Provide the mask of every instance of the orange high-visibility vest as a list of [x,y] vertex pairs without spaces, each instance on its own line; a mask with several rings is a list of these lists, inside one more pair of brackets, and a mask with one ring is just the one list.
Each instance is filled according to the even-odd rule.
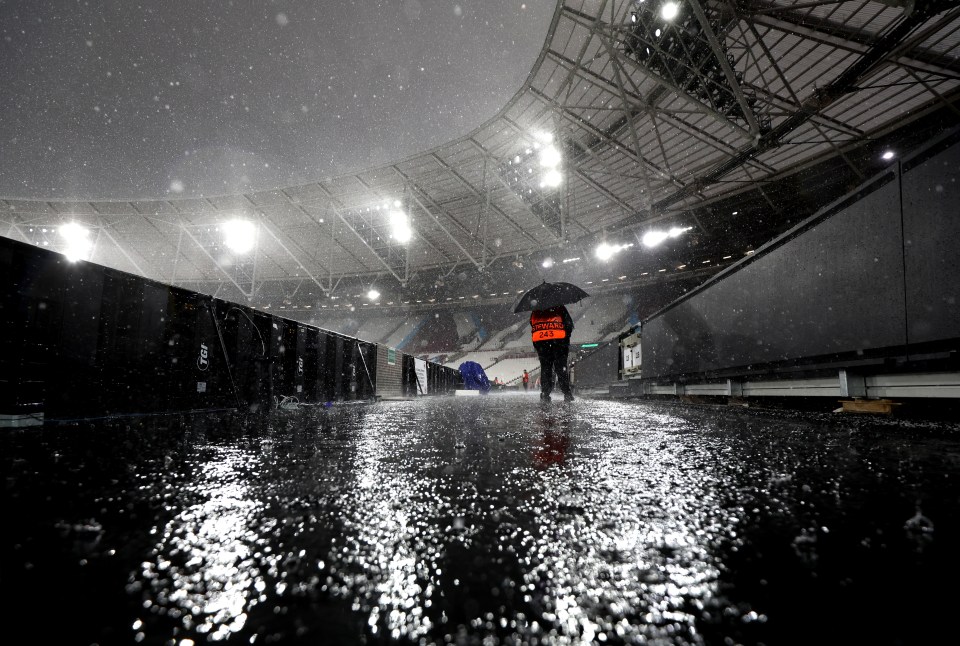
[[554,340],[566,338],[567,334],[563,324],[563,318],[560,312],[542,311],[534,311],[531,315],[532,339],[534,343],[541,341]]

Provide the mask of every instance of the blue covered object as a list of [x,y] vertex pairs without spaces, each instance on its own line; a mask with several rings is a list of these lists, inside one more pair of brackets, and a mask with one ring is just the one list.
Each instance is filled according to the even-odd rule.
[[476,362],[471,361],[467,361],[460,364],[459,368],[463,381],[465,390],[478,390],[484,394],[490,391],[491,385],[481,365]]

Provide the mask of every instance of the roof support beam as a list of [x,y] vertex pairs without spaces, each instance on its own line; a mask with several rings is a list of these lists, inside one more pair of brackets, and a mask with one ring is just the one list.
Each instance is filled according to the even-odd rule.
[[272,230],[265,222],[261,221],[260,225],[275,241],[294,261],[299,266],[301,270],[305,272],[310,279],[326,294],[327,290],[323,285],[286,246],[280,236],[273,232]]
[[[641,146],[632,115],[630,107],[630,103],[627,98],[621,73],[622,67],[619,62],[618,58],[608,40],[604,39],[603,43],[613,65],[614,75],[617,87],[621,100],[621,108],[628,127],[635,150],[638,156],[642,157],[641,152]],[[653,194],[648,176],[644,175],[644,181],[649,196]],[[667,166],[666,171],[667,175],[672,176],[669,165],[665,164]],[[664,155],[664,160],[666,163],[666,155]]]
[[404,262],[405,268],[405,274],[402,278],[394,269],[367,241],[353,226],[345,217],[341,212],[339,203],[327,189],[318,183],[317,185],[326,195],[329,201],[328,206],[335,213],[338,218],[361,242],[377,259],[387,270],[390,274],[394,276],[402,285],[406,285],[408,266],[408,262]]
[[[539,245],[539,241],[510,217],[501,209],[492,203],[490,206],[491,210],[498,214],[502,219],[512,226],[515,231],[529,240],[535,245]],[[495,163],[497,160],[490,152],[474,139],[470,138],[469,143],[491,161]],[[478,199],[484,199],[477,190],[477,189],[464,179],[460,178],[466,188]],[[504,183],[504,187],[513,193],[512,189]],[[494,172],[493,176],[498,176]]]
[[[779,64],[766,45],[753,24],[749,24],[749,28],[761,47],[768,61],[787,90],[796,105],[800,105],[801,101],[794,91],[781,69]],[[853,172],[863,179],[863,174],[849,159],[843,152],[835,141],[826,135],[821,128],[818,119],[811,119],[812,124],[824,139],[832,148],[838,152],[851,168]],[[768,201],[770,201],[761,188],[761,192]]]
[[251,288],[249,292],[245,290],[238,284],[234,278],[221,267],[219,263],[207,250],[190,232],[181,222],[180,227],[181,229],[211,261],[214,265],[240,293],[248,299],[252,299],[256,294],[256,290],[253,281],[251,281]]
[[[667,175],[663,170],[653,164],[629,146],[618,140],[612,138],[606,133],[576,116],[560,109],[561,116],[576,127],[588,131],[592,135],[606,144],[615,147],[623,154],[646,169],[651,170],[656,178],[662,178]],[[529,91],[535,96],[559,109],[554,100],[532,87]],[[672,178],[666,182],[684,186],[680,181]]]
[[688,4],[692,9],[706,36],[711,49],[727,80],[729,87],[738,103],[747,122],[751,133],[756,137],[760,135],[760,128],[737,80],[733,70],[730,66],[725,53],[714,32],[699,0],[688,0]]
[[[438,155],[435,151],[429,156],[452,175],[477,199],[483,201],[486,196],[486,202],[489,202],[489,190],[485,190],[485,196],[479,190],[460,173]],[[454,220],[463,232],[481,245],[482,254],[485,256],[493,252],[486,246],[486,240],[478,239],[468,229],[455,220]],[[484,156],[484,160],[485,166],[489,161],[488,156]],[[417,187],[421,194],[426,195],[424,189]],[[406,175],[400,173],[405,179],[405,181],[410,181]]]
[[[448,262],[452,260],[445,252],[437,247],[422,231],[418,231],[418,237],[428,245],[433,250],[437,253],[443,256],[444,260]],[[369,186],[361,177],[354,178],[363,186],[372,193],[376,193],[378,197],[383,198],[382,192]],[[398,170],[394,167],[390,167],[396,172]],[[442,224],[441,227],[443,229]]]
[[[278,228],[277,232],[267,229],[268,233],[273,237],[285,252],[305,271],[307,271],[299,257],[288,248],[287,244],[294,246],[306,255],[310,256],[295,240],[291,240],[285,236],[277,224]],[[259,213],[262,224],[267,225],[264,221],[266,214],[262,209],[253,202],[249,195],[244,195],[251,208],[255,210]],[[324,271],[327,271],[323,264],[314,258],[310,258]],[[310,276],[322,290],[323,288],[312,275]],[[300,209],[304,213],[313,220],[312,216],[304,210]],[[284,193],[285,197],[289,200],[289,196]]]
[[461,244],[457,238],[450,233],[442,223],[437,215],[430,210],[423,202],[418,195],[422,195],[429,200],[429,197],[418,187],[411,185],[411,196],[422,211],[432,218],[437,225],[441,228],[454,243],[464,256],[474,264],[478,269],[484,266],[476,260],[472,256]]
[[145,277],[149,276],[139,265],[124,248],[110,233],[107,229],[109,224],[94,204],[87,202],[89,208],[96,214],[99,221],[99,229],[131,264],[141,276]]
[[[674,84],[660,76],[651,72],[635,61],[617,52],[615,56],[619,59],[629,61],[631,68],[635,69],[663,89],[673,93],[698,107],[701,112],[710,116],[726,126],[731,128],[742,137],[748,139],[752,137],[750,132],[726,116],[712,109]],[[548,55],[574,68],[581,74],[587,71],[578,64],[550,48]],[[623,30],[618,26],[607,23],[603,23],[609,33],[601,37],[609,39],[613,34],[619,34]],[[568,10],[573,15],[571,19],[582,25],[587,17],[582,14]],[[637,104],[643,106],[653,105],[651,101],[639,97],[635,97]]]
[[[323,223],[322,217],[318,222],[312,213],[299,201],[295,200],[283,189],[279,190],[290,202],[290,204],[294,206],[310,220],[313,224],[318,226]],[[340,248],[354,259],[360,265],[366,270],[366,264],[360,259],[349,249],[341,244]],[[337,244],[334,227],[330,226],[331,236],[331,242]],[[321,269],[328,272],[330,278],[328,282],[332,285],[333,269],[326,269],[321,265]],[[327,197],[325,199],[332,201],[332,197],[329,196],[329,193],[322,185],[316,184],[324,192]],[[327,288],[332,291],[333,287]]]
[[110,233],[106,228],[106,224],[101,221],[100,230],[133,266],[141,276],[145,277],[149,277],[149,276],[130,255],[116,239]]
[[337,216],[341,221],[379,261],[387,270],[395,278],[404,286],[406,282],[406,276],[401,277],[390,265],[367,241],[342,214],[337,208],[331,206]]
[[[397,172],[410,186],[439,211],[444,211],[434,200],[407,175],[398,168]],[[491,209],[512,226],[517,232],[536,240],[519,225],[511,219],[502,211],[492,204]],[[453,176],[478,200],[484,199],[478,190],[459,173],[453,172]],[[460,230],[471,239],[475,239],[468,229],[451,217],[451,222],[455,223]],[[448,171],[454,170],[445,162],[439,158],[433,158]],[[489,154],[479,144],[471,139],[470,143],[484,154]],[[482,241],[478,241],[484,253],[491,253]],[[468,255],[467,256],[474,264],[478,262]],[[453,235],[445,229],[444,230],[453,240]]]
[[881,36],[869,50],[827,85],[814,91],[803,103],[797,111],[764,135],[756,142],[744,147],[738,155],[718,165],[691,184],[653,205],[654,210],[660,210],[682,200],[707,185],[712,184],[762,152],[779,146],[785,136],[850,92],[858,82],[876,69],[893,51],[897,50],[903,40],[912,32],[915,27],[930,18],[929,12],[937,11],[938,4],[917,9]]
[[[746,9],[741,5],[737,7],[743,18],[750,23],[762,26],[855,53],[864,54],[871,49],[872,45],[865,36],[846,27],[823,20],[811,25],[812,17],[800,15],[791,15],[790,7],[781,7],[776,17],[756,12],[777,7],[768,3],[753,1]],[[960,80],[960,63],[954,58],[947,59],[934,52],[924,53],[920,50],[914,50],[910,56],[896,55],[889,59],[891,63],[920,72],[932,73],[956,80]],[[956,12],[952,12],[939,22],[944,23],[956,17]]]
[[[142,213],[133,202],[127,202],[137,217],[141,217],[150,224],[153,229],[169,244],[172,244],[164,233],[159,228],[153,220],[159,220],[173,228],[177,229],[179,233],[178,243],[176,249],[175,262],[179,262],[182,236],[183,233],[181,220],[179,214],[174,221],[161,220],[155,216],[152,216]],[[203,269],[191,259],[187,258],[182,258],[188,261],[198,274],[204,274]],[[177,211],[168,200],[161,203],[165,204],[175,211]]]

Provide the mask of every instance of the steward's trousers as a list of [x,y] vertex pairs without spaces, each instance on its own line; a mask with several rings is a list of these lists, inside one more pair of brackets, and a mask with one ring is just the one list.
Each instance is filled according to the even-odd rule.
[[571,394],[567,364],[570,343],[568,339],[561,339],[536,342],[533,344],[539,358],[541,370],[540,380],[541,384],[541,394],[549,396],[553,389],[555,373],[560,390],[566,395]]

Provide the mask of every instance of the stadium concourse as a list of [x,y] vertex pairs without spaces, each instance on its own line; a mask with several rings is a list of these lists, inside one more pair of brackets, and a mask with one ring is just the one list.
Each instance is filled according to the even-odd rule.
[[[960,9],[954,0],[567,0],[544,2],[279,3],[255,10],[209,2],[103,6],[6,0],[1,30],[0,168],[0,602],[8,642],[90,645],[305,644],[772,646],[800,644],[922,645],[952,643],[958,633],[953,588],[960,577],[960,183]],[[570,307],[572,401],[540,400],[528,313],[514,313],[521,294],[543,282],[572,282],[590,295]],[[498,388],[467,391],[459,365],[478,363]]]

